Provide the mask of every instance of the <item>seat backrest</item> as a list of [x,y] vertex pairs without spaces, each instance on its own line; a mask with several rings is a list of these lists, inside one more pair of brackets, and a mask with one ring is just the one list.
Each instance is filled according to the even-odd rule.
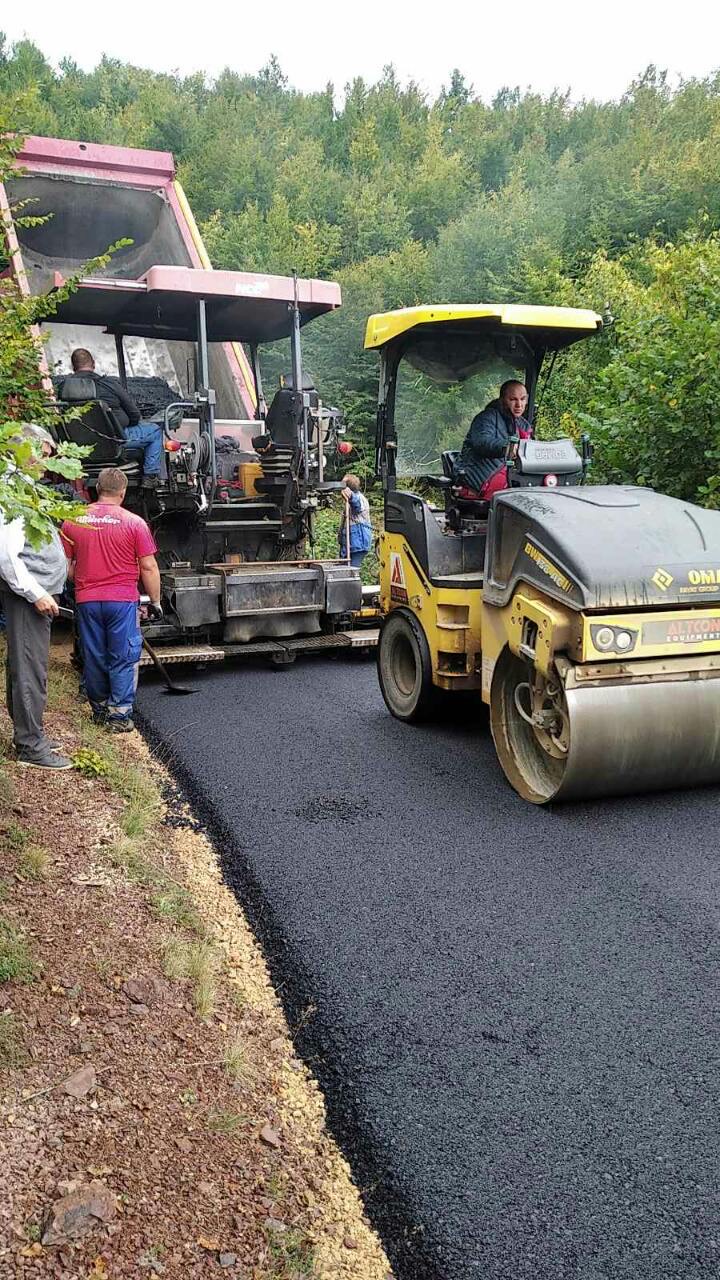
[[123,459],[124,434],[105,404],[101,401],[91,401],[87,412],[75,418],[68,419],[58,428],[68,441],[83,446],[92,446],[93,452],[84,459],[83,465],[102,466],[115,465]]
[[303,403],[302,394],[298,393],[287,387],[282,387],[276,393],[269,408],[265,424],[265,430],[270,435],[276,446],[295,447],[298,440],[298,429],[302,419]]
[[441,455],[443,474],[450,479],[454,478],[457,461],[460,455],[460,451],[456,450],[444,450]]
[[61,379],[57,384],[57,394],[59,399],[66,403],[72,404],[85,403],[96,399],[97,391],[93,377],[86,374],[70,374]]

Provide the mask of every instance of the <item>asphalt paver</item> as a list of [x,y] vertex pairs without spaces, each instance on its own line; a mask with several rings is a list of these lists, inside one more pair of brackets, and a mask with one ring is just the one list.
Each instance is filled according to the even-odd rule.
[[508,787],[497,764],[484,712],[465,707],[459,722],[409,728],[392,719],[383,705],[372,662],[345,658],[301,661],[287,671],[238,664],[196,676],[197,696],[175,700],[150,681],[141,688],[139,706],[144,729],[170,759],[195,807],[215,837],[225,871],[261,937],[300,1047],[326,1090],[333,1127],[350,1159],[401,1280],[670,1280],[720,1275],[720,1038],[718,789],[542,808],[529,807]]

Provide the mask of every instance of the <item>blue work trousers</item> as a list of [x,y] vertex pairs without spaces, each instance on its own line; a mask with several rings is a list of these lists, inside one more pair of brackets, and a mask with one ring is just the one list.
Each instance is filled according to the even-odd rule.
[[126,427],[124,431],[125,443],[133,447],[142,448],[143,452],[143,475],[160,475],[163,441],[163,433],[161,424],[150,422],[141,422],[134,426]]
[[138,675],[138,665],[142,648],[137,603],[99,601],[76,604],[76,616],[83,661],[83,683],[94,714],[110,721],[131,720]]

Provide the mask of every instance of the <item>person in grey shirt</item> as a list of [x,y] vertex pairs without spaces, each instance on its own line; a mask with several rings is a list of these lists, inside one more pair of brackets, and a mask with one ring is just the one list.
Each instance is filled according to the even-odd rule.
[[[43,718],[46,705],[51,621],[58,613],[57,595],[61,593],[67,577],[67,561],[58,531],[54,529],[50,540],[36,550],[28,543],[21,517],[6,523],[0,510],[0,606],[5,613],[7,646],[6,677],[7,708],[14,725],[14,743],[19,764],[47,769],[62,770],[72,768],[71,761],[60,753],[43,732]],[[25,424],[19,430],[19,434],[39,445],[45,458],[57,447],[52,436],[41,427]]]

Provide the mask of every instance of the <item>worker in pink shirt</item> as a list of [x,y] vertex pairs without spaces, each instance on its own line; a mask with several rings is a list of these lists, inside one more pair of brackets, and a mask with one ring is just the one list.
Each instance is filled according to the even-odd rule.
[[142,644],[139,623],[139,578],[150,600],[153,617],[162,617],[160,579],[153,536],[144,519],[122,508],[128,481],[121,469],[105,468],[97,478],[97,501],[75,520],[63,522],[61,533],[75,586],[76,616],[83,661],[84,683],[95,720],[116,733],[133,730],[133,709]]

